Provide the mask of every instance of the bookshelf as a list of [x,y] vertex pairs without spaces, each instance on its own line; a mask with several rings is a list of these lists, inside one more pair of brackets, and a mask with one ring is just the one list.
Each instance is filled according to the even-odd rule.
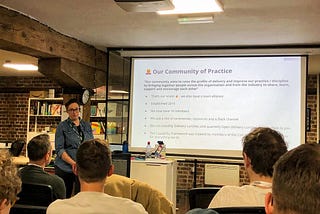
[[33,137],[38,135],[42,133],[46,133],[49,134],[51,143],[54,150],[54,144],[55,130],[59,123],[61,122],[64,109],[63,102],[63,98],[29,98],[28,103],[28,108],[27,131],[27,142],[29,142]]
[[108,139],[109,143],[114,144],[122,144],[123,140],[127,140],[127,132],[128,110],[128,101],[118,100],[108,100],[107,102],[105,98],[92,98],[91,101],[91,112],[90,119],[91,125],[93,132],[95,138]]
[[113,144],[121,144],[124,142],[123,141],[127,140],[128,126],[128,100],[124,100],[110,99],[108,100],[107,111],[107,127],[106,131],[107,137],[110,143]]
[[96,138],[105,139],[106,122],[106,102],[105,98],[95,98],[91,99],[91,104],[90,119],[91,125],[93,132],[94,137]]

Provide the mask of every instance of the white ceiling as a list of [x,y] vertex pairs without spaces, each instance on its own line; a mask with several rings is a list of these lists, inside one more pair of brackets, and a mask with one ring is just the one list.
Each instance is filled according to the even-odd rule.
[[[24,13],[51,27],[59,32],[77,39],[103,50],[107,47],[192,47],[199,48],[203,47],[252,46],[270,45],[274,46],[283,45],[320,45],[320,29],[319,25],[320,15],[320,0],[220,0],[224,5],[224,12],[215,15],[215,24],[179,25],[177,21],[177,15],[161,16],[154,13],[136,13],[123,11],[113,0],[76,0],[72,1],[60,0],[0,0],[0,4]],[[320,55],[320,47],[315,50],[303,50],[304,53]],[[315,60],[312,72],[320,72],[320,63]],[[320,59],[317,55],[313,59]]]

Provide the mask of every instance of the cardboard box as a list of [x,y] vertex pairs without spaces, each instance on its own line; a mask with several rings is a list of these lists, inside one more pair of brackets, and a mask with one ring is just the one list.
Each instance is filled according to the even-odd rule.
[[48,96],[48,91],[30,91],[30,98],[47,98]]

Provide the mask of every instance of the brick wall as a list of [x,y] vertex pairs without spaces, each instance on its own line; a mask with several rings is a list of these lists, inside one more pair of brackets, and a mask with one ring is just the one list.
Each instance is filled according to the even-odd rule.
[[17,91],[23,89],[27,89],[25,90],[28,94],[30,90],[38,90],[45,89],[43,90],[53,89],[57,89],[58,92],[61,92],[61,87],[56,83],[45,77],[1,77],[0,80],[0,89],[16,89]]
[[309,75],[307,79],[307,108],[310,108],[311,112],[311,121],[310,119],[311,129],[306,134],[306,139],[307,143],[317,143],[317,125],[318,127],[317,114],[317,76],[315,75]]
[[22,93],[9,93],[5,94],[0,92],[0,136],[1,142],[6,143],[10,143],[17,139],[26,139],[27,115],[28,94]]
[[10,143],[17,139],[22,139],[26,140],[27,134],[27,126],[28,104],[29,92],[32,90],[42,90],[55,89],[57,93],[61,93],[62,90],[61,87],[54,82],[44,77],[1,77],[0,80],[0,143]]

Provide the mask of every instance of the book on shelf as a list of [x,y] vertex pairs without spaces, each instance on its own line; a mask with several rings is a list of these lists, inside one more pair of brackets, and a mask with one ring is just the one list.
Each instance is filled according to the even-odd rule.
[[51,107],[50,110],[51,108],[50,115],[61,115],[61,109],[62,105],[60,104],[51,104]]
[[101,117],[105,117],[106,109],[106,104],[104,103],[98,103],[97,108],[97,116]]
[[54,104],[48,103],[46,102],[42,103],[38,101],[33,104],[32,105],[30,112],[33,115],[49,115],[60,116],[61,114],[62,105],[60,104]]
[[101,134],[101,124],[98,122],[91,122],[92,133],[95,134]]
[[97,116],[97,106],[96,105],[92,105],[91,107],[91,111],[90,115],[93,116]]
[[116,117],[117,115],[116,116],[117,110],[117,103],[108,103],[107,113],[109,117]]

